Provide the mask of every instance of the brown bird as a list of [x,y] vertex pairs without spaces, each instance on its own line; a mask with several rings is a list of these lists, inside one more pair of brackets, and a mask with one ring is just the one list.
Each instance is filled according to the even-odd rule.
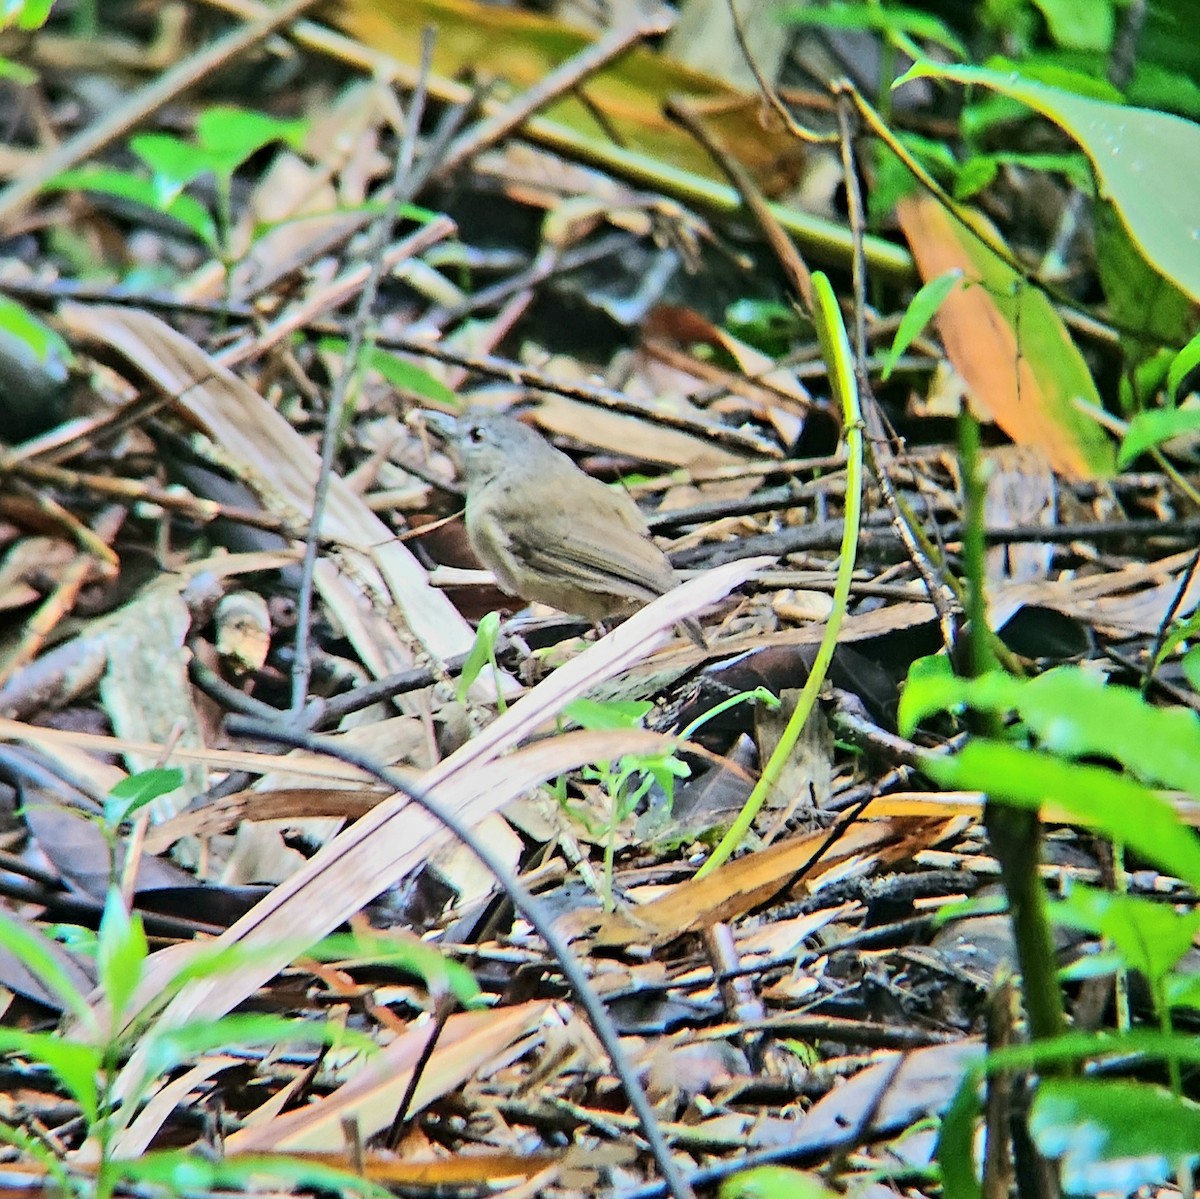
[[[529,601],[538,601],[595,622],[630,612],[674,588],[680,582],[665,555],[654,543],[642,513],[628,495],[589,476],[530,427],[510,416],[478,409],[455,419],[439,413],[425,413],[429,426],[450,444],[466,487],[466,529],[471,546],[505,592]],[[682,627],[700,646],[706,646],[698,623],[688,620]]]

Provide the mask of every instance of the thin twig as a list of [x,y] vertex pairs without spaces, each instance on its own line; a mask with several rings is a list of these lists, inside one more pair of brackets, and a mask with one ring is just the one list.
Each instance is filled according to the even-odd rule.
[[901,504],[888,474],[876,452],[876,446],[887,447],[889,442],[882,435],[882,416],[872,388],[866,362],[866,266],[862,246],[865,229],[864,210],[854,156],[850,118],[852,103],[847,84],[835,84],[840,148],[848,209],[855,249],[852,259],[852,275],[854,291],[854,342],[855,370],[865,418],[872,434],[864,439],[867,463],[892,516],[893,526],[922,582],[937,614],[944,645],[948,651],[954,648],[957,628],[944,587],[912,527],[909,511]]
[[368,247],[368,259],[372,265],[360,297],[342,368],[331,392],[323,434],[320,470],[314,494],[312,521],[306,541],[297,605],[295,648],[292,675],[292,714],[299,717],[305,703],[311,670],[311,658],[309,642],[313,589],[321,526],[341,430],[342,412],[351,380],[359,368],[358,360],[365,337],[365,327],[373,307],[383,273],[385,243],[400,207],[411,199],[411,176],[420,124],[423,118],[426,94],[425,83],[432,65],[433,33],[427,29],[422,38],[422,70],[409,106],[404,133],[393,176],[391,202],[377,222]]

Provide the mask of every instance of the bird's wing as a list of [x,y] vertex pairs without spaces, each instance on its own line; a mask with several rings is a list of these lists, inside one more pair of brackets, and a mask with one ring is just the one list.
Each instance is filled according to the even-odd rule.
[[539,530],[520,525],[510,535],[511,549],[532,571],[560,579],[586,591],[626,597],[632,601],[646,602],[671,589],[676,583],[674,573],[665,557],[644,531],[633,531],[624,523],[606,521],[602,528],[583,529],[564,512],[562,521],[549,522],[551,535],[547,536],[547,522],[543,521]]

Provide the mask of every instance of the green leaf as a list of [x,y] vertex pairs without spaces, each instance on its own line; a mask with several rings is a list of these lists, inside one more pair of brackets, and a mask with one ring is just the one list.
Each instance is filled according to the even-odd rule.
[[1200,1157],[1200,1106],[1151,1084],[1127,1081],[1065,1080],[1042,1080],[1029,1115],[1029,1131],[1037,1148],[1044,1156],[1062,1161],[1064,1193],[1093,1194],[1104,1190],[1131,1194],[1144,1184],[1156,1186]]
[[902,689],[898,706],[897,720],[900,733],[909,738],[923,719],[931,715],[942,711],[952,712],[965,706],[963,680],[955,674],[949,659],[942,653],[914,659]]
[[171,1194],[180,1195],[210,1192],[217,1189],[233,1190],[237,1193],[252,1193],[263,1178],[272,1179],[277,1185],[327,1192],[334,1195],[352,1194],[374,1199],[392,1199],[391,1192],[359,1175],[307,1159],[303,1156],[238,1155],[219,1160],[208,1160],[193,1149],[152,1151],[137,1159],[111,1160],[104,1167],[103,1180],[110,1184],[120,1180],[163,1187]]
[[477,627],[474,641],[460,675],[456,689],[456,697],[460,703],[464,702],[469,690],[489,663],[494,661],[496,640],[499,634],[500,622],[499,613],[489,611],[480,621]]
[[1024,102],[1066,130],[1083,148],[1096,172],[1102,196],[1114,205],[1131,237],[1154,267],[1194,299],[1200,299],[1200,214],[1192,173],[1181,165],[1200,161],[1200,125],[1170,114],[1083,97],[1027,80],[1019,74],[966,66],[944,66],[921,61],[899,82],[918,77],[933,77],[986,86]]
[[956,172],[953,185],[953,195],[956,200],[965,201],[971,198],[992,184],[999,173],[999,162],[996,155],[975,155],[965,162]]
[[232,106],[213,106],[203,111],[197,119],[195,128],[197,141],[215,170],[229,177],[249,158],[272,142],[283,142],[298,151],[302,149],[309,124],[304,120],[282,120],[263,113]]
[[778,301],[742,297],[727,305],[724,316],[724,325],[732,334],[771,356],[778,356],[784,354],[792,339],[800,335],[804,325],[800,315],[793,307]]
[[641,727],[642,721],[654,707],[650,701],[598,701],[582,698],[571,702],[563,708],[563,716],[586,729],[596,731],[608,731]]
[[206,157],[195,144],[166,134],[150,133],[133,136],[129,143],[130,150],[146,164],[151,170],[159,207],[167,208],[191,182],[214,169]]
[[1087,0],[1086,4],[1075,0],[1032,0],[1045,18],[1051,36],[1055,43],[1068,48],[1106,53],[1112,48],[1115,26],[1112,0]]
[[[444,384],[427,371],[392,352],[371,346],[367,346],[362,349],[361,360],[363,365],[379,373],[386,381],[399,390],[448,407],[458,407],[461,403],[460,398]],[[348,344],[345,338],[327,337],[319,340],[317,348],[323,352],[344,355]]]
[[37,73],[22,65],[4,56],[0,56],[0,79],[10,80],[14,85],[26,87],[36,83],[38,79]]
[[1178,963],[1191,947],[1193,938],[1200,929],[1200,911],[1178,912],[1171,905],[1138,896],[1111,893],[1075,883],[1062,900],[1051,906],[1051,916],[1059,925],[1083,929],[1108,939],[1119,951],[1124,965],[1145,975],[1156,994],[1163,979]]
[[191,196],[181,194],[165,207],[161,202],[159,190],[152,181],[133,174],[101,167],[86,167],[64,172],[44,184],[46,191],[80,190],[112,196],[145,206],[170,217],[189,229],[204,244],[212,248],[216,243],[216,228],[212,217],[202,205]]
[[[1194,325],[1194,302],[1152,265],[1132,239],[1111,205],[1097,205],[1093,215],[1096,265],[1107,306],[1108,319],[1121,330],[1121,346],[1129,363],[1136,368],[1160,352],[1160,346],[1180,345],[1186,340]],[[1155,393],[1163,382],[1145,380],[1139,376],[1138,407],[1146,406],[1144,400]]]
[[53,0],[5,0],[0,5],[0,29],[14,27],[27,32],[40,28],[47,20],[53,4]]
[[434,996],[451,994],[464,1009],[482,1006],[487,1002],[474,976],[468,968],[448,957],[436,946],[419,941],[412,937],[369,936],[361,934],[333,934],[310,949],[304,956],[323,961],[385,965],[420,978],[428,992]]
[[106,806],[105,816],[110,825],[116,826],[144,806],[182,786],[184,779],[184,772],[178,768],[155,768],[138,772],[118,781],[110,791]]
[[143,1035],[142,1043],[146,1051],[146,1069],[153,1076],[163,1074],[192,1058],[212,1051],[244,1046],[302,1042],[329,1045],[345,1045],[367,1054],[377,1052],[378,1046],[371,1038],[356,1030],[324,1021],[292,1019],[271,1014],[238,1013],[213,1020],[196,1020],[165,1029],[153,1028]]
[[1183,1007],[1200,1010],[1200,974],[1192,972],[1181,974],[1170,974],[1165,978],[1164,997],[1167,1004],[1170,1008]]
[[129,912],[118,887],[109,887],[99,929],[97,952],[98,979],[111,1008],[114,1025],[118,1025],[129,1001],[135,992],[141,980],[148,947],[141,918],[138,914]]
[[1177,399],[1179,391],[1186,377],[1200,365],[1200,333],[1197,333],[1173,358],[1167,376],[1167,387],[1169,395]]
[[1066,762],[1042,753],[982,739],[970,741],[957,755],[924,756],[921,771],[941,786],[952,789],[979,790],[998,800],[1033,810],[1050,803],[1065,811],[1069,817],[1097,830],[1192,885],[1200,888],[1200,842],[1192,830],[1184,825],[1170,803],[1150,789],[1118,773],[1100,767]]
[[1186,653],[1181,662],[1181,667],[1193,690],[1200,693],[1200,647],[1192,649]]
[[947,25],[938,18],[922,10],[891,4],[886,6],[832,0],[828,3],[787,9],[778,16],[779,21],[789,24],[875,31],[891,38],[915,37],[947,49],[960,58],[968,57],[967,49]]
[[903,315],[892,344],[883,362],[882,379],[888,379],[896,363],[912,342],[926,327],[945,299],[963,280],[962,269],[953,269],[928,281],[919,289]]
[[72,1095],[89,1127],[96,1122],[99,1108],[97,1078],[102,1062],[102,1053],[100,1049],[78,1041],[68,1040],[54,1033],[37,1033],[0,1027],[0,1053],[11,1053],[42,1063],[52,1072],[60,1084]]
[[910,673],[899,707],[900,727],[908,734],[929,713],[966,705],[978,710],[1004,714],[1015,711],[1046,750],[1072,757],[1100,756],[1112,758],[1145,778],[1200,795],[1200,716],[1185,707],[1157,707],[1147,702],[1137,689],[1107,684],[1102,676],[1080,668],[1060,667],[1027,681],[997,671],[968,680],[950,674],[949,668],[923,658]]
[[724,1180],[718,1190],[719,1199],[838,1199],[842,1192],[835,1191],[818,1175],[782,1166],[760,1166],[734,1175]]
[[1118,465],[1122,470],[1143,453],[1175,437],[1200,431],[1200,407],[1154,409],[1139,413],[1131,421],[1122,441],[1118,455]]
[[426,370],[389,351],[370,346],[363,355],[366,365],[378,372],[389,383],[400,391],[447,406],[456,406],[461,403],[460,398],[442,382]]
[[23,344],[41,365],[56,364],[61,365],[62,378],[66,377],[66,365],[74,360],[68,344],[52,329],[36,317],[25,307],[9,297],[0,295],[0,331],[8,334]]
[[[1142,60],[1135,65],[1134,75],[1127,88],[1126,97],[1129,102],[1140,106],[1170,111],[1194,120],[1200,119],[1200,83],[1185,72],[1171,69],[1146,60],[1143,53]],[[1145,51],[1144,38],[1140,50]]]
[[43,936],[0,912],[0,945],[12,953],[51,992],[62,1002],[64,1008],[88,1028],[93,1027],[92,1013],[86,997],[76,986],[55,956],[55,947]]
[[979,1101],[980,1081],[977,1071],[968,1069],[943,1117],[934,1154],[940,1168],[943,1199],[981,1199],[982,1189],[974,1170],[975,1152],[975,1127],[981,1110]]

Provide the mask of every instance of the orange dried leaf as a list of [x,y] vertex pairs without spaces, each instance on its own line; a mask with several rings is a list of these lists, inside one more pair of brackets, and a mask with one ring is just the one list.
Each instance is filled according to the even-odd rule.
[[1069,479],[1089,479],[1112,476],[1116,467],[1113,445],[1097,424],[1079,410],[1079,400],[1098,407],[1101,401],[1085,362],[1047,296],[1006,263],[988,244],[998,244],[998,236],[982,217],[975,218],[973,230],[954,218],[930,195],[913,195],[900,200],[896,212],[924,281],[961,269],[966,285],[955,289],[942,304],[935,319],[949,358],[969,386],[973,408],[992,418],[1016,444],[1039,447],[1056,471]]

